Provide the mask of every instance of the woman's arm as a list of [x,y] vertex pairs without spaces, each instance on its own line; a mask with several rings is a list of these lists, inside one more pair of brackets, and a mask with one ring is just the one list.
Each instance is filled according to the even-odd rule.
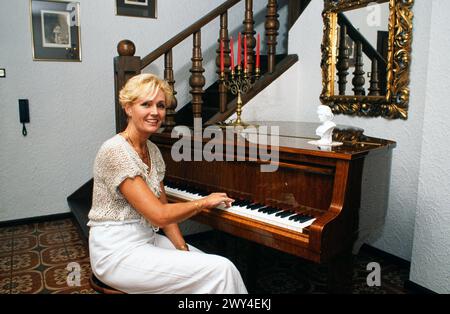
[[[165,234],[173,244],[177,250],[189,250],[188,246],[187,246],[182,234],[177,223],[172,223],[174,224],[170,224],[163,228]],[[164,187],[164,185],[161,181],[160,185],[161,193],[159,200],[164,204],[168,204],[167,198]]]
[[119,189],[121,193],[130,204],[135,209],[155,225],[163,228],[170,224],[183,221],[191,217],[199,212],[204,208],[212,208],[224,203],[228,208],[234,200],[230,198],[224,193],[213,193],[208,196],[195,201],[179,203],[167,204],[162,203],[154,194],[140,176],[132,178],[127,178],[120,184]]

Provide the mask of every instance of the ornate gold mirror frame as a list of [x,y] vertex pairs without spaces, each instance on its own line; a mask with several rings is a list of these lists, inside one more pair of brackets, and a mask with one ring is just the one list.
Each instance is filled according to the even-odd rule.
[[[409,96],[409,70],[411,58],[412,28],[412,21],[413,17],[412,8],[414,0],[324,0],[324,10],[322,14],[324,25],[321,66],[322,70],[322,93],[320,97],[322,103],[331,107],[333,113],[375,117],[380,116],[392,119],[407,119]],[[337,23],[338,13],[366,6],[375,2],[382,3],[389,1],[388,52],[386,75],[386,94],[382,96],[346,96],[335,95],[336,62],[337,54]]]

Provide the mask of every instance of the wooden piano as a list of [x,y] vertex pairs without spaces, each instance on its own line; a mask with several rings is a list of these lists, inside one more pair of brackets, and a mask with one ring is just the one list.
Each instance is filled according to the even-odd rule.
[[[257,132],[265,126],[272,130],[278,125],[279,130],[278,145],[273,145],[272,139],[266,136],[266,142],[250,140],[249,132],[237,133],[225,140],[213,139],[200,135],[172,137],[170,131],[152,135],[151,139],[160,149],[166,164],[165,184],[169,200],[175,202],[198,198],[210,192],[223,191],[236,200],[234,210],[219,208],[204,211],[192,219],[227,233],[318,263],[326,263],[329,267],[329,286],[331,292],[349,292],[351,288],[352,264],[352,248],[359,235],[367,231],[360,227],[360,209],[363,183],[375,179],[369,191],[387,197],[392,150],[396,142],[365,136],[362,129],[341,127],[334,129],[333,140],[344,142],[342,146],[320,147],[309,144],[309,140],[318,139],[314,132],[318,124],[286,122],[255,122]],[[182,151],[193,160],[195,151],[210,149],[215,143],[214,153],[222,154],[223,159],[191,161],[173,161],[172,148],[182,137],[188,145]],[[277,157],[277,170],[273,172],[261,172],[261,166],[268,163],[268,152]],[[376,170],[372,178],[363,178],[366,166]],[[238,160],[237,152],[245,152],[245,160]],[[374,209],[383,212],[384,203]],[[251,154],[257,145],[257,156]],[[379,176],[384,182],[375,182]],[[388,161],[375,164],[380,159]],[[388,174],[381,177],[377,173]]]

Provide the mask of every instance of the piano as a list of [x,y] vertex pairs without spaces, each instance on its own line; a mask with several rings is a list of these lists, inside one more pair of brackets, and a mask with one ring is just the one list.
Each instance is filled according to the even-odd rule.
[[[314,132],[318,124],[291,122],[264,122],[250,123],[256,126],[230,134],[229,129],[216,127],[212,132],[185,130],[180,134],[178,127],[172,132],[160,132],[152,135],[151,139],[160,149],[166,164],[165,189],[170,202],[195,200],[213,192],[225,192],[236,200],[231,208],[206,209],[192,219],[216,229],[305,259],[328,266],[328,281],[330,292],[351,292],[352,250],[357,243],[362,241],[383,225],[389,188],[390,162],[395,142],[388,140],[366,136],[362,129],[340,126],[334,130],[333,140],[343,142],[341,146],[315,146],[307,142],[318,139]],[[364,193],[378,196],[368,204],[361,204],[361,199],[371,199]],[[266,172],[261,169],[269,164],[277,170]],[[368,217],[364,210],[368,205],[373,210]],[[205,152],[210,152],[214,159],[204,157]],[[277,128],[279,136],[269,133]],[[183,160],[173,154],[183,155]]]

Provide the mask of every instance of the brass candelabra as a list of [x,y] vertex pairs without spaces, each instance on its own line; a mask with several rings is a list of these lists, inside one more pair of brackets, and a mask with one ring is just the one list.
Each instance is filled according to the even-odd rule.
[[247,93],[251,89],[255,83],[260,77],[260,69],[261,68],[257,67],[254,74],[251,74],[246,68],[243,72],[240,65],[238,65],[236,73],[232,68],[231,73],[229,78],[226,78],[224,72],[220,72],[220,81],[224,84],[226,88],[230,90],[233,95],[237,95],[237,103],[236,114],[237,116],[235,120],[228,123],[223,123],[222,126],[231,126],[235,127],[238,126],[245,127],[250,125],[242,121],[241,116],[243,103],[242,102],[242,95]]

